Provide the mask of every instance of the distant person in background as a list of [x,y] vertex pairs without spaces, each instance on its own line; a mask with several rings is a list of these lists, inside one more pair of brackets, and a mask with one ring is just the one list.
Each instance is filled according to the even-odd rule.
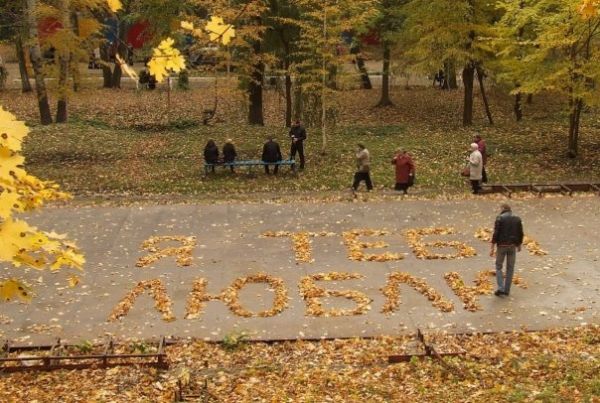
[[292,141],[290,155],[290,159],[295,159],[296,152],[298,152],[300,160],[300,165],[299,169],[304,171],[305,161],[304,150],[303,143],[307,136],[305,128],[301,124],[300,120],[296,120],[290,130],[289,135]]
[[487,183],[488,179],[487,178],[486,168],[487,162],[487,156],[486,143],[483,139],[480,134],[476,134],[474,137],[473,142],[477,144],[478,145],[478,149],[482,155],[482,183]]
[[210,139],[207,143],[204,149],[204,155],[205,163],[209,164],[213,164],[211,168],[213,173],[215,172],[215,166],[218,162],[219,156],[219,150],[214,140]]
[[356,192],[361,181],[365,181],[366,186],[368,191],[371,191],[373,188],[372,182],[370,176],[370,153],[363,144],[358,144],[357,147],[356,158],[357,170],[354,175],[354,179],[352,187],[353,192]]
[[[222,150],[223,158],[223,162],[226,163],[232,163],[234,162],[236,157],[237,157],[237,153],[234,145],[232,140],[228,138]],[[234,166],[232,165],[230,166],[231,172],[234,172]]]
[[395,157],[393,158],[392,163],[395,167],[395,175],[396,179],[395,188],[396,191],[403,191],[406,195],[408,188],[414,184],[415,166],[413,161],[409,154],[405,150],[397,149]]
[[472,194],[479,194],[481,189],[480,183],[482,178],[483,163],[483,159],[477,143],[472,143],[470,147],[471,149],[471,153],[468,158],[469,170],[469,178],[471,183],[472,189]]
[[[270,137],[263,147],[262,157],[262,161],[266,163],[274,163],[278,162],[282,160],[282,156],[279,144],[271,137]],[[266,174],[270,174],[269,165],[265,164],[264,166]],[[276,175],[278,173],[278,169],[279,165],[274,165],[273,173]]]

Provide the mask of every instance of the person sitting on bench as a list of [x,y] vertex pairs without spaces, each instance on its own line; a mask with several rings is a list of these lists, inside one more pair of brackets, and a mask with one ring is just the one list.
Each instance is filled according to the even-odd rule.
[[212,164],[212,172],[215,173],[215,166],[218,162],[219,154],[219,150],[214,140],[210,139],[207,143],[204,149],[204,158],[206,164]]
[[[223,155],[223,162],[226,163],[232,163],[234,162],[237,155],[235,147],[232,140],[228,139],[223,147],[222,151]],[[231,172],[234,172],[234,166],[230,165]]]
[[[271,136],[268,141],[264,144],[263,148],[262,157],[262,161],[266,163],[274,163],[278,162],[282,160],[282,156],[279,144]],[[268,164],[264,165],[266,175],[270,173]],[[276,174],[278,173],[278,165],[274,165],[273,173]]]

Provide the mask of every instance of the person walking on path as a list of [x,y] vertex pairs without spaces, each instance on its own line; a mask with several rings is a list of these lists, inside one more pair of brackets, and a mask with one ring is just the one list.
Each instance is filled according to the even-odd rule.
[[[223,162],[226,163],[232,163],[234,162],[236,157],[237,157],[237,153],[234,145],[232,140],[228,138],[222,150],[223,156]],[[234,172],[234,166],[232,165],[230,166],[231,172]]]
[[473,142],[477,144],[478,145],[478,149],[482,155],[482,162],[483,160],[482,169],[482,183],[487,183],[488,181],[486,169],[487,163],[487,152],[486,143],[485,141],[480,134],[476,134],[474,137]]
[[415,166],[413,161],[409,154],[405,150],[397,149],[396,154],[391,163],[395,166],[395,175],[396,179],[395,188],[396,191],[403,191],[406,196],[408,188],[414,184]]
[[219,154],[219,150],[214,140],[210,139],[207,143],[204,149],[204,158],[206,164],[212,164],[212,172],[215,173],[215,166],[218,162]]
[[[270,137],[263,147],[262,157],[262,161],[266,163],[274,163],[278,162],[282,160],[282,156],[279,144],[271,137]],[[270,174],[269,165],[265,164],[264,166],[266,174]],[[274,165],[273,173],[277,175],[279,165]]]
[[[509,295],[513,277],[517,251],[521,251],[524,236],[522,222],[518,216],[512,214],[511,207],[507,204],[501,204],[501,214],[495,219],[494,230],[491,242],[490,256],[494,257],[494,252],[495,246],[497,246],[496,257],[496,273],[498,289],[494,292],[496,296]],[[503,268],[504,260],[506,260],[506,276],[503,275]]]
[[296,120],[290,130],[289,135],[292,141],[290,155],[290,159],[295,159],[296,152],[298,152],[300,160],[300,165],[299,170],[304,170],[305,162],[304,150],[303,143],[307,136],[305,128],[301,124],[300,120]]
[[479,194],[481,189],[480,183],[482,178],[483,163],[483,159],[477,143],[471,143],[471,153],[468,158],[469,170],[469,178],[471,183],[472,189],[472,194]]
[[354,175],[354,179],[352,187],[353,193],[357,190],[359,185],[361,181],[365,181],[366,186],[368,191],[371,191],[373,188],[372,182],[370,176],[370,154],[363,144],[358,144],[358,148],[356,154],[357,170]]

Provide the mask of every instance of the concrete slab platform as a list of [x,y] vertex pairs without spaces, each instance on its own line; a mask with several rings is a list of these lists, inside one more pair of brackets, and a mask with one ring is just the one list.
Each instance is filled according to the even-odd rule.
[[[75,271],[65,270],[56,273],[0,267],[0,277],[22,277],[32,285],[37,295],[30,305],[13,302],[1,305],[0,337],[24,343],[44,341],[56,336],[71,342],[102,337],[106,334],[122,337],[152,338],[162,335],[219,340],[230,333],[245,331],[254,339],[281,339],[394,335],[415,331],[417,327],[458,332],[511,330],[520,328],[535,329],[600,322],[600,197],[567,198],[513,201],[513,211],[522,217],[527,235],[536,240],[549,254],[537,257],[524,250],[517,255],[517,273],[528,288],[513,287],[510,297],[477,296],[481,310],[474,312],[464,309],[461,301],[444,280],[444,273],[458,272],[466,285],[472,286],[478,272],[493,269],[493,259],[488,255],[489,244],[473,237],[478,228],[491,227],[498,212],[498,202],[489,200],[431,201],[404,200],[395,202],[345,203],[178,205],[119,207],[71,207],[49,208],[28,217],[29,222],[43,229],[65,232],[83,248],[87,259],[85,272],[80,274],[81,284],[74,288],[68,288],[68,278]],[[239,278],[262,272],[282,280],[289,299],[284,311],[272,317],[240,317],[221,301],[207,301],[202,314],[193,319],[186,319],[186,307],[195,280],[205,278],[207,294],[218,294]],[[303,278],[315,273],[360,273],[362,279],[314,282],[317,286],[332,290],[354,290],[372,299],[364,314],[336,317],[316,317],[308,315],[306,301],[302,298],[300,285]],[[446,240],[460,241],[474,248],[478,254],[474,257],[445,260],[420,260],[415,257],[403,233],[407,228],[454,227],[454,235],[427,236],[425,241]],[[193,260],[191,266],[179,267],[173,257],[163,258],[147,267],[135,267],[138,259],[148,254],[140,245],[152,236],[195,236],[197,243],[192,252]],[[389,314],[381,313],[386,300],[381,290],[391,272],[403,272],[425,280],[427,284],[453,304],[452,312],[441,312],[424,296],[405,284],[399,286],[400,303],[396,312]],[[401,261],[371,262],[350,260],[342,233],[354,229],[386,229],[390,233],[381,237],[359,237],[362,242],[385,241],[390,247],[367,249],[367,253],[393,252],[406,255]],[[129,313],[114,323],[107,320],[115,307],[139,282],[159,278],[172,302],[173,321],[163,321],[148,291],[135,300]],[[312,263],[297,263],[290,238],[265,238],[260,235],[268,231],[308,232],[327,232],[329,236],[311,238]],[[244,285],[239,292],[239,304],[248,311],[257,312],[272,309],[274,292],[267,283]],[[323,309],[354,309],[357,304],[343,297],[331,296],[323,299]],[[434,252],[451,253],[454,248],[440,248]],[[178,242],[166,242],[159,246],[179,246]]]

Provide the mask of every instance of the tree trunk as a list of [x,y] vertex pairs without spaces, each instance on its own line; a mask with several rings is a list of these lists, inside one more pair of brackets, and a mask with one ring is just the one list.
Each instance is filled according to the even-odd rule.
[[382,83],[381,97],[377,106],[381,107],[394,105],[393,104],[390,98],[390,85],[389,81],[390,75],[390,57],[391,53],[389,44],[387,41],[383,41],[383,60]]
[[488,100],[484,85],[484,81],[485,75],[482,68],[478,66],[476,69],[478,79],[481,93],[484,104],[486,114],[490,125],[494,124],[492,116],[490,109]]
[[515,95],[515,102],[514,107],[515,117],[517,122],[522,120],[523,113],[522,112],[522,95],[520,92]]
[[475,69],[472,63],[468,63],[464,68],[462,73],[464,88],[464,96],[463,119],[463,126],[468,126],[472,125],[473,107],[473,91],[474,75]]
[[[65,123],[67,120],[67,110],[68,90],[67,86],[68,80],[69,62],[72,55],[69,50],[65,50],[57,51],[59,67],[58,88],[58,100],[56,116],[56,123]],[[71,31],[71,25],[69,9],[70,7],[70,0],[61,0],[60,5],[60,10],[62,18],[63,30],[67,31]]]
[[[290,66],[287,66],[285,76],[285,100],[286,104],[285,117],[286,127],[291,127],[292,121],[292,81],[291,76],[288,70]],[[290,63],[286,62],[286,66]]]
[[40,46],[38,36],[36,7],[37,9],[37,0],[27,0],[26,4],[29,27],[29,34],[31,43],[30,52],[30,59],[33,67],[38,105],[40,116],[40,121],[42,125],[47,125],[53,122],[50,110],[43,72],[43,64]]
[[579,132],[580,118],[581,112],[583,108],[583,99],[576,99],[572,104],[569,120],[570,124],[569,127],[568,150],[568,156],[571,158],[576,158],[578,155],[578,140]]
[[15,44],[16,48],[16,53],[18,58],[19,70],[21,79],[22,87],[22,92],[25,93],[33,91],[31,84],[29,80],[29,75],[27,69],[26,60],[26,56],[25,51],[23,45],[23,40],[19,32],[17,35]]
[[[79,68],[79,59],[72,52],[69,62],[69,66],[73,82],[73,91],[78,92],[81,86],[81,74]],[[79,26],[78,13],[74,12],[70,14],[70,23],[73,31],[78,38],[80,34],[79,31]]]
[[528,104],[532,104],[533,100],[533,94],[528,94],[527,96],[526,103]]
[[[263,108],[263,87],[264,65],[261,60],[258,63],[254,65],[248,89],[249,101],[249,105],[248,120],[249,124],[260,125],[264,125]],[[258,56],[261,52],[261,46],[260,42],[256,41],[253,46],[254,53]]]
[[454,90],[458,89],[458,83],[456,80],[456,67],[454,67],[454,62],[448,62],[444,63],[444,73],[446,76],[446,89]]
[[359,52],[356,56],[356,63],[361,75],[361,88],[364,89],[372,89],[372,86],[367,69],[366,68],[364,59]]
[[106,44],[100,45],[100,57],[102,61],[103,83],[103,88],[112,88],[112,71],[109,64],[110,62],[110,45]]
[[296,79],[296,84],[294,87],[294,92],[293,96],[294,100],[294,111],[293,115],[295,120],[303,120],[303,99],[302,88],[301,83],[298,82],[298,79]]

